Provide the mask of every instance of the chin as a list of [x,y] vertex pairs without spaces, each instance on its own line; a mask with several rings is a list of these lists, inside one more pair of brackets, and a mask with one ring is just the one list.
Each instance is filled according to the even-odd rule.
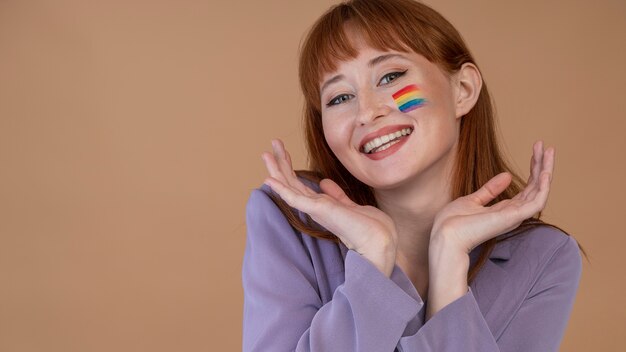
[[398,173],[391,175],[382,178],[378,177],[374,179],[370,178],[361,181],[376,190],[390,190],[398,188],[403,186],[409,183],[410,178],[404,177],[400,177]]

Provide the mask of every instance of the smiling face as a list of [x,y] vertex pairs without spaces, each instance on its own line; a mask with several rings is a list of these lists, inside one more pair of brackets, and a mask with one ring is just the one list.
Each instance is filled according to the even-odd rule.
[[449,167],[453,160],[459,133],[460,118],[464,113],[455,102],[457,94],[453,79],[444,73],[439,67],[415,52],[381,51],[371,48],[357,38],[354,44],[360,53],[356,59],[339,63],[336,71],[323,76],[320,86],[322,122],[325,138],[329,146],[338,159],[351,174],[362,182],[376,189],[392,189],[419,177],[435,177],[448,179]]

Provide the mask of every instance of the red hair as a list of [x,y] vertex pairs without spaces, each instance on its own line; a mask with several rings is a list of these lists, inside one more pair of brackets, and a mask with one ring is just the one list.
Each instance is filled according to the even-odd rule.
[[[465,62],[478,66],[458,31],[446,19],[433,9],[424,4],[410,0],[352,0],[333,6],[315,22],[302,45],[299,63],[299,79],[304,98],[304,125],[309,161],[309,170],[296,170],[297,175],[317,183],[324,178],[329,178],[336,182],[352,200],[359,204],[377,206],[372,189],[351,175],[337,159],[326,142],[323,132],[321,115],[320,82],[325,73],[335,72],[338,62],[355,58],[359,55],[347,35],[346,28],[347,23],[361,35],[371,47],[382,51],[393,50],[403,52],[412,51],[423,56],[449,74],[456,73]],[[512,181],[508,188],[488,205],[513,197],[526,186],[526,182],[514,172],[503,156],[497,140],[493,106],[486,83],[483,81],[477,102],[461,120],[457,156],[452,177],[452,199],[473,193],[494,176],[505,171],[511,173]],[[318,227],[307,214],[302,221],[280,197],[270,195],[294,228],[309,235],[338,242],[338,238],[333,234]],[[472,281],[499,240],[495,237],[483,243],[479,257],[468,273],[468,284]],[[564,230],[540,220],[541,212],[525,221],[512,232],[512,236],[536,226],[545,225],[554,227],[567,234]],[[584,249],[578,246],[586,256]]]

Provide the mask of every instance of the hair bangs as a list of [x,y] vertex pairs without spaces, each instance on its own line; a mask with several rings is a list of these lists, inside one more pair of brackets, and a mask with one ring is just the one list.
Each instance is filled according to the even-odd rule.
[[[326,141],[322,121],[320,91],[320,82],[326,74],[335,72],[341,62],[356,58],[359,54],[351,35],[358,35],[369,47],[382,51],[412,51],[421,55],[449,74],[458,71],[464,63],[470,62],[478,67],[462,37],[453,25],[434,9],[418,1],[410,0],[350,0],[332,7],[316,21],[301,44],[299,63],[299,81],[305,100],[303,108],[303,121],[309,170],[296,170],[297,175],[317,183],[326,178],[335,181],[351,200],[360,205],[378,206],[373,189],[352,175],[336,157]],[[492,201],[493,203],[511,198],[525,187],[525,182],[510,166],[500,149],[496,134],[495,113],[485,78],[475,106],[462,118],[458,139],[457,156],[451,176],[451,199],[471,194],[500,172],[507,171],[513,175],[513,179],[508,187]],[[319,228],[307,213],[305,222],[293,215],[291,206],[279,197],[273,198],[293,227],[314,237],[329,239],[339,244],[340,239],[328,230]],[[467,280],[469,285],[481,269],[498,240],[493,238],[485,242],[478,259],[469,270]],[[540,212],[537,216],[525,220],[516,230],[515,234],[532,227],[543,225],[556,226],[542,222]]]
[[[409,22],[410,18],[397,9],[387,8],[381,4],[369,3],[362,7],[350,2],[340,4],[330,9],[313,27],[306,40],[306,44],[302,49],[300,68],[301,87],[306,100],[318,109],[320,108],[319,85],[326,74],[336,71],[340,62],[355,59],[359,53],[355,46],[354,36],[361,36],[367,45],[381,51],[395,50],[401,52],[407,52],[413,50],[419,53],[424,52],[415,46],[410,38],[415,37],[405,29],[409,27],[403,22]],[[397,26],[389,26],[390,22],[400,24]]]

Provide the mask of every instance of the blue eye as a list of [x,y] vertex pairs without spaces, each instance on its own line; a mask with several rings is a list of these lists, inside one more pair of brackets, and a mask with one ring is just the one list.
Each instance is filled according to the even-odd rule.
[[[340,104],[344,102],[345,101],[349,100],[352,95],[344,94],[343,94],[333,98],[329,103],[325,104],[329,107],[331,106]],[[349,99],[344,99],[344,98],[348,98]]]
[[405,74],[408,70],[404,70],[406,71],[398,72],[394,72],[387,74],[384,76],[383,77],[379,83],[385,81],[383,80],[387,79],[387,83],[384,84],[386,84],[400,77]]

